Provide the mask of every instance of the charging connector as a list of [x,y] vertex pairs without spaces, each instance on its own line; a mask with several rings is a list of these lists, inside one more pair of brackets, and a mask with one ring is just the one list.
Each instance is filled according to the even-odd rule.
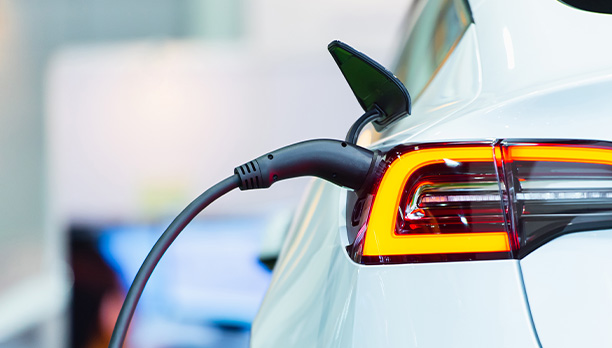
[[240,177],[241,183],[240,190],[268,188],[275,182],[291,178],[306,176],[312,176],[321,178],[337,185],[357,191],[364,187],[370,174],[375,170],[381,160],[377,153],[355,145],[342,141],[327,139],[320,139],[306,141],[290,145],[266,154],[235,168],[234,173]]
[[122,347],[136,306],[150,276],[162,256],[181,231],[197,214],[214,201],[237,187],[242,190],[268,188],[275,182],[291,178],[306,176],[313,176],[321,178],[343,187],[358,191],[370,187],[373,180],[377,178],[381,168],[382,159],[378,152],[374,152],[346,142],[327,139],[300,142],[271,152],[234,169],[234,175],[220,182],[203,193],[178,215],[158,240],[143,262],[127,294],[114,328],[109,347],[116,348]]

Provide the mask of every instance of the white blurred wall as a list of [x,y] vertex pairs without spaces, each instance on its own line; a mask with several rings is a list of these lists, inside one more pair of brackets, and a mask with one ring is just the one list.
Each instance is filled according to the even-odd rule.
[[[398,30],[406,8],[405,1],[387,1],[384,6],[365,1],[329,1],[291,2],[272,0],[248,1],[247,34],[239,40],[224,42],[201,40],[164,40],[69,46],[57,52],[49,66],[47,100],[51,205],[60,221],[75,219],[133,221],[174,215],[191,199],[208,187],[231,174],[234,167],[273,149],[301,140],[321,137],[342,138],[361,110],[326,49],[332,39],[340,39],[388,64],[400,37]],[[304,179],[276,184],[271,190],[238,194],[234,193],[216,203],[206,211],[210,214],[256,214],[295,204],[304,185]]]
[[[231,174],[234,167],[265,152],[297,141],[320,137],[342,138],[361,111],[325,47],[332,39],[341,39],[388,66],[402,33],[398,31],[409,1],[319,0],[304,2],[273,0],[155,0],[109,0],[104,2],[60,0],[0,0],[0,253],[0,265],[5,271],[0,274],[0,345],[63,346],[61,319],[66,309],[69,281],[64,264],[67,225],[74,221],[114,222],[152,221],[171,217],[204,189]],[[232,193],[210,207],[207,214],[264,214],[294,206],[306,181],[300,179],[277,184],[268,191]]]

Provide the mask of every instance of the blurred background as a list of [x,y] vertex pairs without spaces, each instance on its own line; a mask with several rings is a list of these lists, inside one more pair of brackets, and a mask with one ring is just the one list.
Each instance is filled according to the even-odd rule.
[[[105,347],[125,292],[147,251],[175,215],[202,191],[231,174],[234,167],[268,151],[301,140],[326,137],[341,138],[362,112],[326,48],[333,39],[343,40],[390,68],[403,35],[401,24],[411,1],[317,0],[303,2],[274,0],[0,0],[0,347]],[[309,179],[294,179],[264,191],[232,192],[213,204],[201,217],[184,231],[156,269],[143,296],[129,335],[130,347],[247,347],[249,328],[271,277],[269,270],[296,205]]]

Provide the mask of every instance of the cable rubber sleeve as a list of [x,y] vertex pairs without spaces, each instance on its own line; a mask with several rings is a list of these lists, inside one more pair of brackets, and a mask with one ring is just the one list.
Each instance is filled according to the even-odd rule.
[[380,113],[376,107],[364,113],[353,125],[352,125],[347,134],[346,139],[347,143],[356,144],[359,135],[364,126],[369,123],[377,119],[382,117],[381,112]]

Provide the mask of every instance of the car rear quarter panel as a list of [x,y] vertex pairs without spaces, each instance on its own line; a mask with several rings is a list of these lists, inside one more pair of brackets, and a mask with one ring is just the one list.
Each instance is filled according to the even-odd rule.
[[[268,292],[253,326],[252,347],[387,347],[540,347],[540,342],[545,346],[603,346],[612,344],[609,330],[612,310],[611,231],[579,233],[558,238],[537,250],[521,261],[513,260],[372,266],[358,265],[347,257],[343,190],[316,180],[309,190],[291,229]],[[469,29],[451,56],[413,106],[413,115],[401,120],[381,134],[364,134],[374,147],[419,142],[505,138],[552,138],[612,140],[611,94],[612,88],[612,45],[587,43],[588,23],[601,38],[612,31],[612,21],[607,17],[571,13],[572,9],[556,1],[498,1],[479,0],[471,2],[476,24]]]
[[315,181],[309,190],[304,204],[298,214],[280,258],[270,288],[253,326],[251,346],[256,347],[384,347],[392,346],[415,347],[539,347],[525,299],[518,261],[504,260],[489,262],[466,262],[372,266],[360,265],[349,259],[345,250],[346,240],[342,215],[343,190],[321,181]]

